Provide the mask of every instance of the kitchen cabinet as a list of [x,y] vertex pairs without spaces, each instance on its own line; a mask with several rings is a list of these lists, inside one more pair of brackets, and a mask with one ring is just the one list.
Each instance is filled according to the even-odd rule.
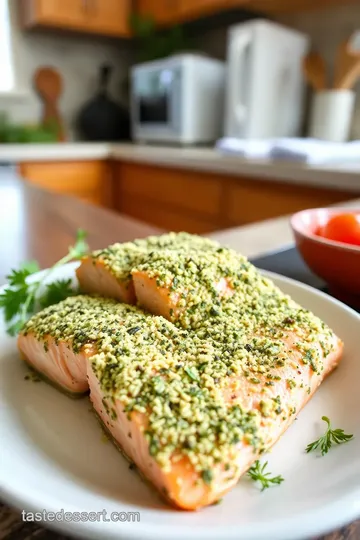
[[81,26],[82,20],[84,15],[83,10],[83,5],[81,0],[63,0],[60,2],[56,0],[22,0],[20,4],[22,21],[26,27],[30,27],[42,25],[43,26],[47,25],[51,26],[75,28]]
[[151,17],[158,25],[168,25],[182,23],[189,19],[194,19],[208,14],[212,12],[224,10],[230,7],[231,0],[138,0],[135,4],[135,10],[138,14]]
[[99,206],[112,207],[112,178],[110,164],[106,161],[62,162],[36,162],[20,163],[18,173],[26,181],[38,186],[57,193],[74,196],[82,200]]
[[[216,11],[226,10],[232,7],[233,0],[138,0],[135,6],[135,10],[142,15],[150,15],[159,25],[166,24],[174,24],[183,22],[190,19],[201,17]],[[237,0],[237,4],[239,4],[247,0]]]
[[276,14],[288,12],[298,12],[310,9],[325,9],[333,5],[346,3],[349,4],[358,2],[358,0],[319,0],[315,2],[311,0],[210,0],[137,0],[134,7],[135,11],[143,15],[150,15],[160,25],[166,25],[182,23],[192,19],[200,18],[214,13],[237,8],[267,14]]
[[309,208],[327,206],[351,199],[353,196],[348,192],[310,186],[306,186],[274,181],[265,181],[260,179],[239,177],[236,181],[228,183],[225,189],[225,197],[224,206],[226,210],[226,216],[227,224],[231,226],[250,223],[294,213]]
[[115,210],[167,230],[184,231],[201,234],[230,227],[244,225],[293,213],[311,207],[326,206],[351,199],[354,195],[346,191],[292,184],[274,180],[265,180],[257,178],[200,172],[186,169],[165,168],[129,162],[115,162],[113,173],[113,202]]
[[215,223],[207,216],[202,216],[194,212],[188,212],[171,204],[167,206],[155,200],[150,200],[145,197],[139,196],[136,200],[128,193],[121,192],[118,202],[117,210],[122,213],[149,224],[153,224],[162,229],[170,231],[183,231],[201,234],[220,228],[213,225]]
[[129,22],[131,4],[131,0],[20,0],[20,12],[22,24],[26,28],[46,28],[68,30],[118,37],[126,37],[130,35]]
[[[116,37],[131,37],[129,21],[131,12],[152,17],[159,26],[177,24],[218,12],[237,8],[267,14],[274,14],[286,12],[302,11],[316,7],[325,9],[340,2],[340,0],[320,0],[316,3],[312,0],[249,0],[18,0],[20,4],[21,20],[24,27],[29,29],[36,28],[44,28],[64,30],[70,30]],[[355,3],[359,0],[342,0],[348,4]]]
[[157,24],[161,25],[177,23],[181,20],[181,15],[182,0],[137,0],[134,6],[135,12],[142,16],[151,17]]
[[72,196],[97,205],[104,206],[166,230],[183,231],[200,234],[287,215],[307,208],[325,206],[349,200],[357,195],[348,191],[296,184],[278,180],[205,172],[177,167],[166,167],[114,159],[114,160],[42,162],[26,162],[19,164],[19,174],[24,180],[54,192]]
[[[181,4],[179,10],[180,16],[182,20],[192,19],[208,15],[214,12],[222,11],[231,8],[235,2],[232,0],[181,0]],[[246,0],[239,0],[235,3],[240,7],[242,3],[246,3]]]
[[90,31],[101,34],[123,37],[130,36],[130,29],[129,25],[131,1],[127,0],[88,0],[90,5],[87,14],[87,23]]
[[150,166],[138,164],[116,163],[113,173],[114,177],[114,206],[119,211],[148,223],[156,223],[158,227],[170,230],[204,233],[217,227],[221,201],[221,186],[219,178],[215,175],[201,175],[194,171],[187,171]]
[[[301,12],[309,10],[325,10],[330,7],[339,6],[350,4],[356,4],[359,0],[318,0],[315,2],[312,0],[237,0],[231,0],[233,5],[234,4],[242,2],[247,9],[263,13],[270,15],[273,14],[297,12]],[[326,11],[323,15],[326,16]]]

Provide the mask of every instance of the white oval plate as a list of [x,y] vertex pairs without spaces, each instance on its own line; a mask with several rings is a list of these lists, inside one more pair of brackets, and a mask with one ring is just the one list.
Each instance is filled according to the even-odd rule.
[[[97,539],[160,540],[295,540],[324,533],[360,516],[360,316],[339,302],[309,287],[278,275],[264,272],[297,301],[326,321],[345,342],[345,356],[339,368],[324,383],[287,432],[265,459],[269,461],[269,470],[284,477],[284,482],[263,492],[250,480],[244,477],[220,504],[194,513],[177,511],[167,507],[128,465],[112,444],[104,441],[101,429],[91,411],[88,399],[73,401],[43,382],[37,384],[23,379],[28,370],[18,357],[15,340],[6,335],[4,325],[0,324],[0,426],[1,432],[0,455],[0,484],[3,499],[20,509],[31,511],[102,512],[140,512],[140,522],[62,522],[45,524],[72,534]],[[324,432],[325,424],[320,419],[326,414],[335,425],[356,436],[351,442],[335,447],[324,457],[304,452],[305,447]],[[55,277],[74,277],[74,264],[60,268]]]

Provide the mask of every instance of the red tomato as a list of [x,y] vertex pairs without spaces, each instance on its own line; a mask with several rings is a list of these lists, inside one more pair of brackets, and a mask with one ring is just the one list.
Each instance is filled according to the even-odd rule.
[[319,228],[318,233],[321,236],[327,239],[360,246],[360,213],[350,213],[346,214],[341,214],[333,216],[324,226]]

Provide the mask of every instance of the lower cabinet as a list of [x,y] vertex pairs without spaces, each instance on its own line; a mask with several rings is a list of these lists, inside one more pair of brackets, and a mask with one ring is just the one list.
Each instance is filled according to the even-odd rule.
[[100,161],[50,162],[36,162],[20,163],[18,172],[24,180],[53,192],[74,196],[84,201],[97,205],[108,207],[112,207],[112,175],[109,161]]
[[309,208],[322,207],[346,201],[355,197],[350,192],[299,185],[288,183],[247,178],[240,178],[232,182],[226,184],[225,191],[225,201],[227,224],[234,225],[250,223],[287,215]]
[[204,233],[219,227],[218,219],[220,215],[221,193],[221,182],[217,176],[203,176],[194,171],[178,170],[124,162],[115,164],[114,175],[115,198],[114,202],[116,209],[121,212],[168,230]]
[[358,194],[340,190],[299,185],[279,181],[257,178],[208,173],[187,169],[160,167],[153,165],[122,161],[93,160],[95,161],[51,162],[28,162],[19,165],[19,173],[25,181],[55,192],[76,197],[84,201],[103,206],[166,230],[179,231],[202,234],[218,230],[252,223],[290,214],[306,208],[326,206],[355,198]]
[[129,162],[114,163],[114,206],[120,212],[167,230],[184,231],[201,234],[221,229],[248,224],[290,214],[307,208],[326,206],[348,200],[357,196],[347,191],[298,185],[272,180],[266,180],[249,177],[232,177],[228,175],[207,173],[185,169],[166,168]]

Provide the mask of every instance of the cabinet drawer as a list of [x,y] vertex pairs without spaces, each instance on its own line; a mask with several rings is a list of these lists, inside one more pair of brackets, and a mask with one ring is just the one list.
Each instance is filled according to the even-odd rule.
[[157,167],[128,164],[123,164],[120,169],[121,187],[122,191],[136,198],[139,196],[152,200],[160,204],[168,204],[171,209],[181,208],[197,212],[205,216],[217,216],[220,210],[221,186],[221,180],[217,177],[187,170],[166,169]]
[[226,201],[227,217],[231,224],[244,224],[290,214],[307,208],[325,206],[347,200],[352,197],[349,193],[333,190],[315,188],[272,182],[273,181],[266,182],[255,179],[239,180],[237,185],[234,183],[227,188]]
[[57,162],[23,163],[19,165],[19,173],[24,180],[53,192],[72,195],[84,200],[89,200],[98,204],[110,206],[111,177],[108,163],[100,161],[92,162]]
[[183,231],[196,234],[203,234],[217,229],[217,225],[209,220],[198,218],[196,215],[188,214],[179,210],[168,209],[163,205],[147,199],[138,197],[134,198],[131,194],[123,193],[117,207],[122,214],[126,214],[137,219],[156,226],[164,230],[178,232]]

